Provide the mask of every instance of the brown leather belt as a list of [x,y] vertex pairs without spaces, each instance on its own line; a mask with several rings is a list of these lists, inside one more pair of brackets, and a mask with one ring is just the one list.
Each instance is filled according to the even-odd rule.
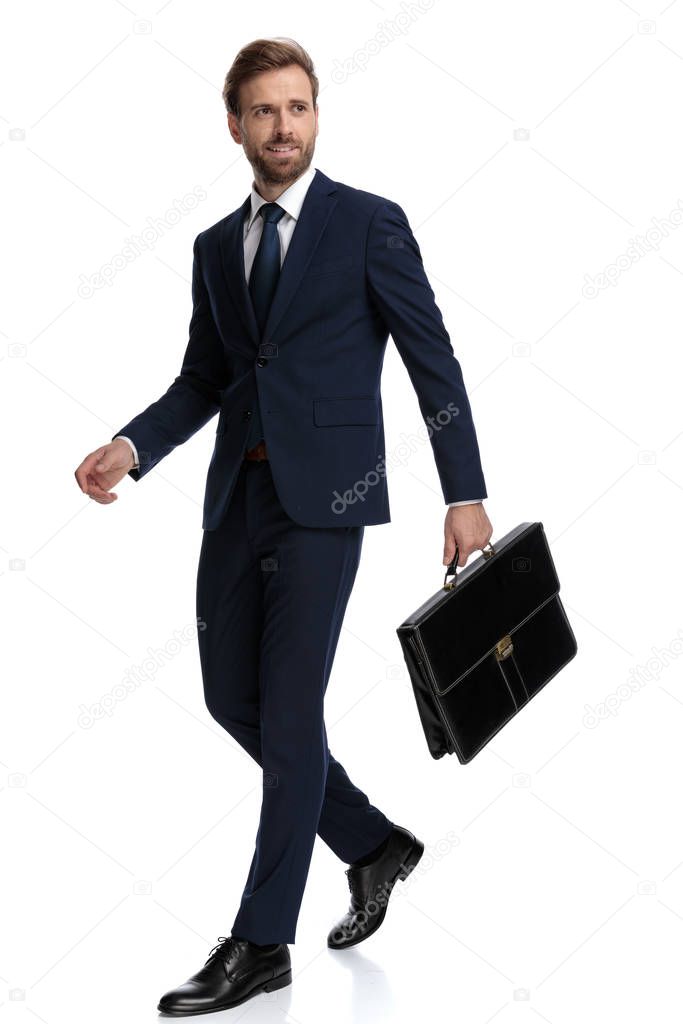
[[245,452],[244,458],[249,460],[260,461],[268,459],[265,442],[262,440],[255,446]]

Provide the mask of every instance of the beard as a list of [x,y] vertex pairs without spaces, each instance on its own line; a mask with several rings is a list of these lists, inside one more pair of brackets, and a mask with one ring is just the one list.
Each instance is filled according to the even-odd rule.
[[[315,147],[315,137],[306,145],[297,140],[291,140],[292,144],[298,146],[290,158],[283,160],[267,152],[263,153],[253,147],[245,139],[244,144],[245,154],[254,172],[268,185],[287,185],[297,179],[309,166],[313,158]],[[286,142],[279,143],[271,142],[272,145],[286,145]]]

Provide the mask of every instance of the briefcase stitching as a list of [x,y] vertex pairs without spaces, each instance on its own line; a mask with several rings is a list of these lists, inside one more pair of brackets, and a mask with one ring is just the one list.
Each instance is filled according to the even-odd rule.
[[[443,690],[438,690],[439,696],[444,696],[456,685],[483,662],[488,657],[495,651],[495,644],[487,651],[472,665],[453,681]],[[518,630],[530,619],[540,611],[551,601],[558,597],[558,592],[552,594],[544,601],[530,612],[526,617],[508,632],[514,638],[514,633]]]
[[[420,625],[422,625],[451,598],[457,592],[462,590],[477,574],[477,570],[493,562],[505,553],[502,548],[486,559],[481,555],[469,566],[463,568],[463,572],[458,575],[457,588],[438,592],[430,598],[413,614],[413,618],[421,613],[433,601],[435,605],[424,612]],[[520,540],[539,525],[548,555],[556,586],[553,596],[560,592],[560,583],[545,532],[542,523],[533,522],[528,524],[521,524],[500,540],[498,544],[507,546]],[[409,624],[411,619],[404,621],[403,626]]]
[[458,758],[461,763],[465,764],[472,760],[475,755],[518,713],[515,706],[508,717],[504,719],[490,735],[486,736],[478,746],[466,757],[452,730],[438,692],[434,687],[433,673],[424,648],[420,641],[420,648],[425,657],[424,664],[428,681],[431,686],[434,698],[440,710],[442,724],[450,736]]
[[[422,673],[428,684],[440,715],[442,727],[450,738],[459,761],[464,764],[469,763],[526,704],[518,707],[511,692],[514,709],[489,735],[485,736],[477,747],[466,757],[451,727],[441,699],[459,682],[496,649],[495,645],[472,666],[458,677],[443,692],[438,689],[434,672],[420,633],[421,626],[442,604],[442,595],[437,593],[435,605],[424,617],[420,625],[407,626],[408,620],[403,623],[401,628],[410,629],[408,636],[418,648],[423,656],[420,660],[424,669]],[[579,650],[576,638],[559,595],[560,583],[545,532],[542,523],[533,522],[528,524],[523,524],[498,542],[508,544],[521,539],[525,534],[538,526],[548,554],[550,564],[556,583],[556,590],[544,601],[510,631],[511,635],[552,600],[557,598],[558,606],[572,641],[572,651],[564,661],[547,677],[539,688],[533,692],[534,697],[570,662]],[[517,670],[528,698],[527,703],[531,700],[521,674],[515,662]],[[504,552],[499,550],[486,561],[491,561]],[[445,593],[445,599],[452,596],[453,590]]]
[[[507,723],[519,713],[517,707],[504,719],[496,727],[489,735],[485,736],[476,748],[466,757],[452,730],[441,701],[439,692],[435,689],[432,669],[420,637],[416,634],[421,652],[424,656],[423,663],[425,670],[425,677],[430,685],[436,703],[440,711],[442,725],[450,737],[455,748],[455,752],[460,763],[467,764],[498,734]],[[573,632],[567,620],[570,632],[574,641],[574,650],[547,678],[535,692],[535,698],[547,685],[572,659],[578,651]],[[567,618],[563,608],[562,609],[565,619]]]
[[531,699],[530,695],[528,691],[523,677],[521,672],[518,667],[514,653],[511,655],[511,659],[514,665],[518,675],[521,684],[527,699],[527,701]]
[[410,670],[411,658],[414,667],[413,671],[423,679],[435,705],[434,711],[441,727],[444,732],[444,739],[446,750],[437,755],[434,752],[425,732],[425,737],[433,757],[441,756],[445,753],[458,752],[454,747],[454,741],[450,729],[445,728],[442,710],[434,693],[430,680],[421,669],[424,664],[424,660],[418,656],[422,651],[417,642],[417,634],[406,634],[404,638],[406,647],[409,652],[409,656],[404,655],[408,664],[411,683],[418,706],[418,713],[420,713],[421,702],[417,696],[419,685],[415,683]]
[[506,686],[510,694],[515,712],[518,711],[521,706],[517,702],[505,674],[502,664],[498,661],[496,661]]
[[423,644],[418,630],[414,634],[414,638],[423,656],[422,662],[425,670],[425,677],[429,685],[436,703],[439,709],[442,724],[450,737],[460,762],[464,762],[464,754],[456,737],[452,730],[440,699],[440,695],[436,687],[430,662]]

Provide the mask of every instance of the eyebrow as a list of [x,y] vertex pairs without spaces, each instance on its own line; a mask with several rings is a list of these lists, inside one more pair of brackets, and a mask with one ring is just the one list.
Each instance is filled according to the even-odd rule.
[[[273,106],[273,103],[264,101],[259,103],[254,104],[248,109],[251,111],[263,106]],[[287,102],[292,103],[310,105],[309,101],[302,99],[293,99]]]

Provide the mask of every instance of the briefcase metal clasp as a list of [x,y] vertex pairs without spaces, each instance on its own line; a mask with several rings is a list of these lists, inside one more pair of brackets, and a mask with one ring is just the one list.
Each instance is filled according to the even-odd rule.
[[496,643],[495,654],[497,660],[500,661],[510,656],[513,652],[513,643],[510,635],[506,635]]
[[[456,543],[455,555],[447,568],[444,577],[444,581],[442,589],[451,589],[456,586],[457,578],[457,566],[459,558],[459,549]],[[489,541],[485,547],[481,549],[484,559],[487,559],[496,554],[493,544]],[[453,579],[448,582],[448,575],[453,575]],[[489,550],[485,550],[488,546]]]

